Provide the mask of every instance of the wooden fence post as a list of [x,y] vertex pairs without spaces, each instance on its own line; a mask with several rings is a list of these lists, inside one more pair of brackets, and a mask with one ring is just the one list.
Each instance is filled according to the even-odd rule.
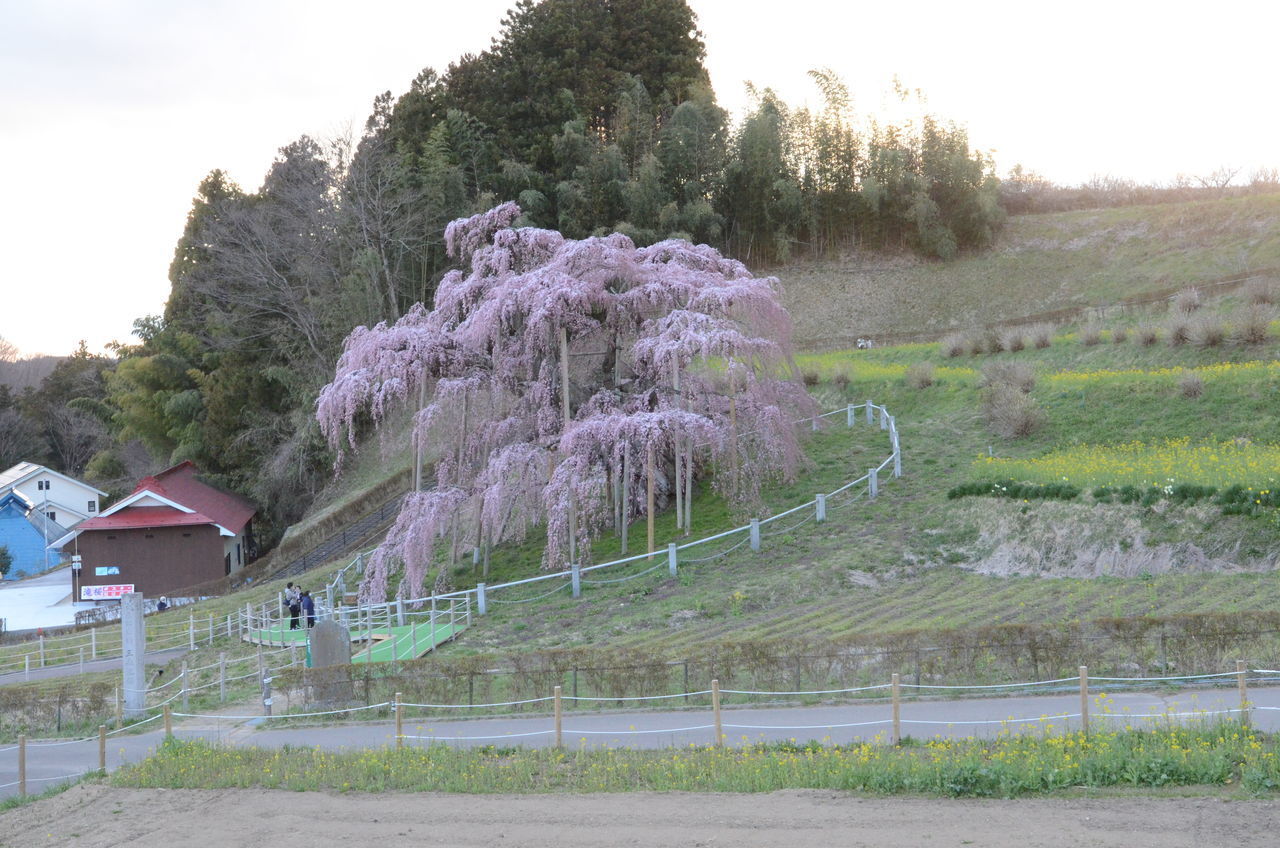
[[105,773],[107,768],[106,753],[106,725],[100,725],[98,729],[98,741],[99,763],[99,769]]
[[563,747],[562,740],[562,685],[556,685],[553,690],[554,712],[554,727],[555,747],[559,749]]
[[19,795],[25,797],[27,793],[26,780],[26,735],[19,735],[18,740],[18,775]]
[[403,718],[402,695],[400,692],[396,692],[394,698],[395,729],[396,739],[396,749],[399,750],[403,748]]
[[189,711],[189,692],[188,663],[184,660],[181,665],[181,687],[182,707],[185,713]]
[[1087,666],[1081,665],[1079,668],[1079,680],[1081,712],[1081,725],[1083,734],[1088,737],[1089,731],[1089,700],[1088,677]]
[[892,744],[897,747],[901,742],[900,726],[900,677],[899,673],[893,673],[891,679],[892,709]]
[[172,738],[172,715],[170,705],[166,704],[163,708],[163,721],[165,737],[167,739]]
[[225,650],[219,654],[219,698],[220,702],[225,702],[226,698],[226,666],[227,662]]
[[189,615],[189,649],[193,651],[196,649],[196,644],[194,632],[194,615],[193,613]]
[[1240,701],[1240,717],[1242,724],[1247,727],[1250,723],[1249,703],[1247,693],[1246,670],[1245,662],[1237,659],[1236,666],[1237,681]]
[[122,728],[123,722],[123,708],[120,688],[117,684],[115,688],[115,719],[116,729]]
[[718,679],[713,679],[711,684],[713,713],[714,717],[715,744],[718,748],[723,746],[720,688]]

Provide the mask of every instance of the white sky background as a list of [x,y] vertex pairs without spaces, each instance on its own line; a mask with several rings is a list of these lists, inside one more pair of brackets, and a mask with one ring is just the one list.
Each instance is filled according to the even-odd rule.
[[[161,311],[168,292],[167,268],[199,181],[214,168],[226,169],[246,190],[258,187],[278,148],[306,133],[324,138],[361,125],[377,92],[402,93],[423,66],[443,69],[461,54],[485,50],[511,0],[337,2],[333,0],[0,0],[0,334],[26,354],[71,352],[81,338],[96,352],[113,339],[128,341],[133,319]],[[974,146],[994,150],[1001,174],[1018,162],[1058,182],[1074,185],[1099,173],[1163,183],[1179,173],[1206,174],[1221,166],[1280,167],[1276,50],[1280,3],[1230,0],[1212,4],[1121,0],[1058,3],[926,0],[903,4],[810,1],[691,0],[706,40],[711,77],[721,104],[736,112],[744,106],[743,81],[776,88],[789,103],[819,103],[805,71],[830,66],[852,87],[858,112],[877,113],[893,75],[925,92],[931,112],[967,125]]]

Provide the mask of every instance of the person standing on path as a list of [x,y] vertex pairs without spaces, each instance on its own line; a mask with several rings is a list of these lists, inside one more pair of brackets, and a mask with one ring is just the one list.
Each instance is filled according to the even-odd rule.
[[306,614],[307,625],[308,629],[314,627],[316,622],[314,601],[310,594],[309,590],[302,591],[300,601],[302,611]]
[[299,617],[301,610],[301,592],[291,581],[287,584],[284,596],[285,603],[289,610],[290,614],[290,630],[295,630],[299,629]]

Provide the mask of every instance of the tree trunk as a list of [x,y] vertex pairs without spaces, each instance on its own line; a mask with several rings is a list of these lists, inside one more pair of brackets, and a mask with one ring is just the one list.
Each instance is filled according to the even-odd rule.
[[647,469],[647,534],[648,550],[651,560],[655,542],[655,496],[654,489],[655,481],[654,458],[654,451],[652,443],[649,443],[647,451],[646,465]]
[[626,557],[628,540],[629,522],[629,481],[630,475],[629,442],[624,442],[622,474],[621,535],[621,554]]

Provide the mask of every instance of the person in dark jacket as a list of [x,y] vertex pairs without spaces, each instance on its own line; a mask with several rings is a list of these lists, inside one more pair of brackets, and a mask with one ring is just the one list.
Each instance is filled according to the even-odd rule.
[[301,610],[305,613],[307,622],[307,628],[315,627],[316,619],[314,601],[308,589],[301,592]]

